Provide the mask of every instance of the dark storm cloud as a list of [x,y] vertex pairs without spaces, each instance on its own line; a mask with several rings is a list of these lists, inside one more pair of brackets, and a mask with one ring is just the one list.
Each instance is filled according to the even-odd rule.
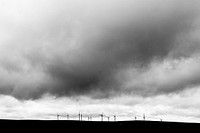
[[[41,14],[36,10],[31,10],[27,13],[18,16],[14,16],[16,23],[12,32],[12,42],[7,41],[9,51],[12,47],[16,50],[11,50],[13,55],[18,55],[15,60],[9,56],[8,60],[9,64],[15,64],[19,62],[20,66],[13,76],[15,78],[9,84],[13,85],[10,94],[20,99],[39,98],[44,94],[49,93],[58,96],[86,94],[101,93],[104,98],[112,91],[120,91],[123,87],[121,78],[118,73],[128,67],[139,68],[147,67],[153,60],[162,60],[170,54],[172,54],[175,48],[179,48],[180,42],[177,41],[178,36],[193,29],[191,27],[196,20],[197,15],[196,12],[195,1],[190,2],[186,0],[170,0],[166,1],[152,0],[151,2],[144,0],[127,0],[123,1],[119,0],[101,1],[89,1],[82,2],[78,0],[65,2],[61,0],[57,2],[51,0],[49,5],[42,1],[39,7]],[[3,73],[5,70],[5,80],[10,79],[7,73],[15,70],[6,70],[2,68]],[[34,19],[29,18],[32,14]],[[8,54],[3,54],[6,58]],[[2,92],[8,92],[1,89]],[[19,78],[21,82],[17,82]],[[27,80],[23,81],[24,77]],[[26,7],[25,10],[30,9]]]
[[[47,67],[47,73],[59,81],[58,92],[57,89],[53,89],[53,93],[63,95],[72,93],[81,94],[96,90],[97,91],[102,91],[106,94],[111,90],[117,90],[122,87],[120,81],[115,78],[117,71],[130,65],[135,65],[146,66],[154,59],[162,59],[167,56],[170,51],[174,48],[177,35],[189,29],[192,24],[194,17],[193,10],[186,11],[184,8],[179,8],[180,4],[174,3],[169,2],[174,6],[165,5],[166,9],[161,8],[154,12],[155,8],[159,8],[159,1],[157,4],[153,3],[155,7],[151,7],[147,6],[148,10],[140,13],[145,7],[143,4],[139,3],[140,8],[136,10],[136,14],[129,13],[130,9],[124,9],[119,15],[112,18],[112,15],[116,15],[115,13],[107,14],[97,22],[93,19],[100,19],[96,15],[104,9],[92,14],[96,17],[89,17],[87,21],[80,22],[82,27],[77,31],[82,33],[79,41],[81,46],[73,51],[70,56],[73,61],[69,63],[70,57],[53,59]],[[116,9],[111,6],[110,7],[114,12],[118,13],[121,9]],[[153,12],[148,14],[147,11]],[[158,12],[164,12],[162,13],[156,13]]]

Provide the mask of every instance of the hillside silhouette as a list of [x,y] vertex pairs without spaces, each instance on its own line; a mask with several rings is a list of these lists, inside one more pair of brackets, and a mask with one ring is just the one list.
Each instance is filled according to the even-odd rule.
[[88,131],[94,131],[98,130],[105,131],[108,129],[114,131],[119,131],[119,129],[122,129],[122,131],[149,131],[147,132],[154,131],[166,131],[179,130],[183,130],[187,129],[192,130],[200,128],[200,123],[188,123],[180,122],[152,121],[114,121],[110,122],[102,121],[85,121],[65,120],[0,120],[0,126],[2,130],[7,131],[11,130],[18,131],[46,131],[50,131],[63,132],[73,130],[73,131],[77,130]]

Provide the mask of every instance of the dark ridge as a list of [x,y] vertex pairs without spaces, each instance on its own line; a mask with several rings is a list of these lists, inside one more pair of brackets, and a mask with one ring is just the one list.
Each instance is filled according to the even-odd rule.
[[130,131],[149,131],[147,132],[156,131],[162,131],[183,130],[194,130],[200,128],[200,123],[188,123],[180,122],[152,121],[116,121],[110,122],[102,121],[104,122],[98,121],[82,121],[62,120],[0,120],[0,124],[1,130],[6,131],[12,130],[17,131],[33,132],[46,131],[51,131],[62,132],[79,130],[86,131],[96,131],[108,129],[111,130],[115,130],[119,131],[119,129]]

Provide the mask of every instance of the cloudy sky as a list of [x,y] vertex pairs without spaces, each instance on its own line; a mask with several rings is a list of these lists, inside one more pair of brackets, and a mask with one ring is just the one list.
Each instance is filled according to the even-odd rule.
[[114,114],[131,120],[134,115],[141,115],[144,113],[148,116],[165,120],[182,121],[200,122],[200,9],[200,2],[197,0],[83,0],[0,0],[0,118],[5,118],[24,119],[28,118],[41,119],[56,119],[56,113],[69,113],[74,114],[80,112],[87,114],[92,113],[104,113],[110,115]]

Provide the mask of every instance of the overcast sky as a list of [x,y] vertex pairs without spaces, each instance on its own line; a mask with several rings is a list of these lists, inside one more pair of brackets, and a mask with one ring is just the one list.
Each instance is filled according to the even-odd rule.
[[56,118],[53,114],[66,112],[73,113],[99,113],[116,114],[119,116],[130,116],[144,113],[151,116],[168,120],[200,122],[200,34],[200,2],[196,0],[82,0],[0,0],[0,106],[0,118],[25,118],[48,119]]

